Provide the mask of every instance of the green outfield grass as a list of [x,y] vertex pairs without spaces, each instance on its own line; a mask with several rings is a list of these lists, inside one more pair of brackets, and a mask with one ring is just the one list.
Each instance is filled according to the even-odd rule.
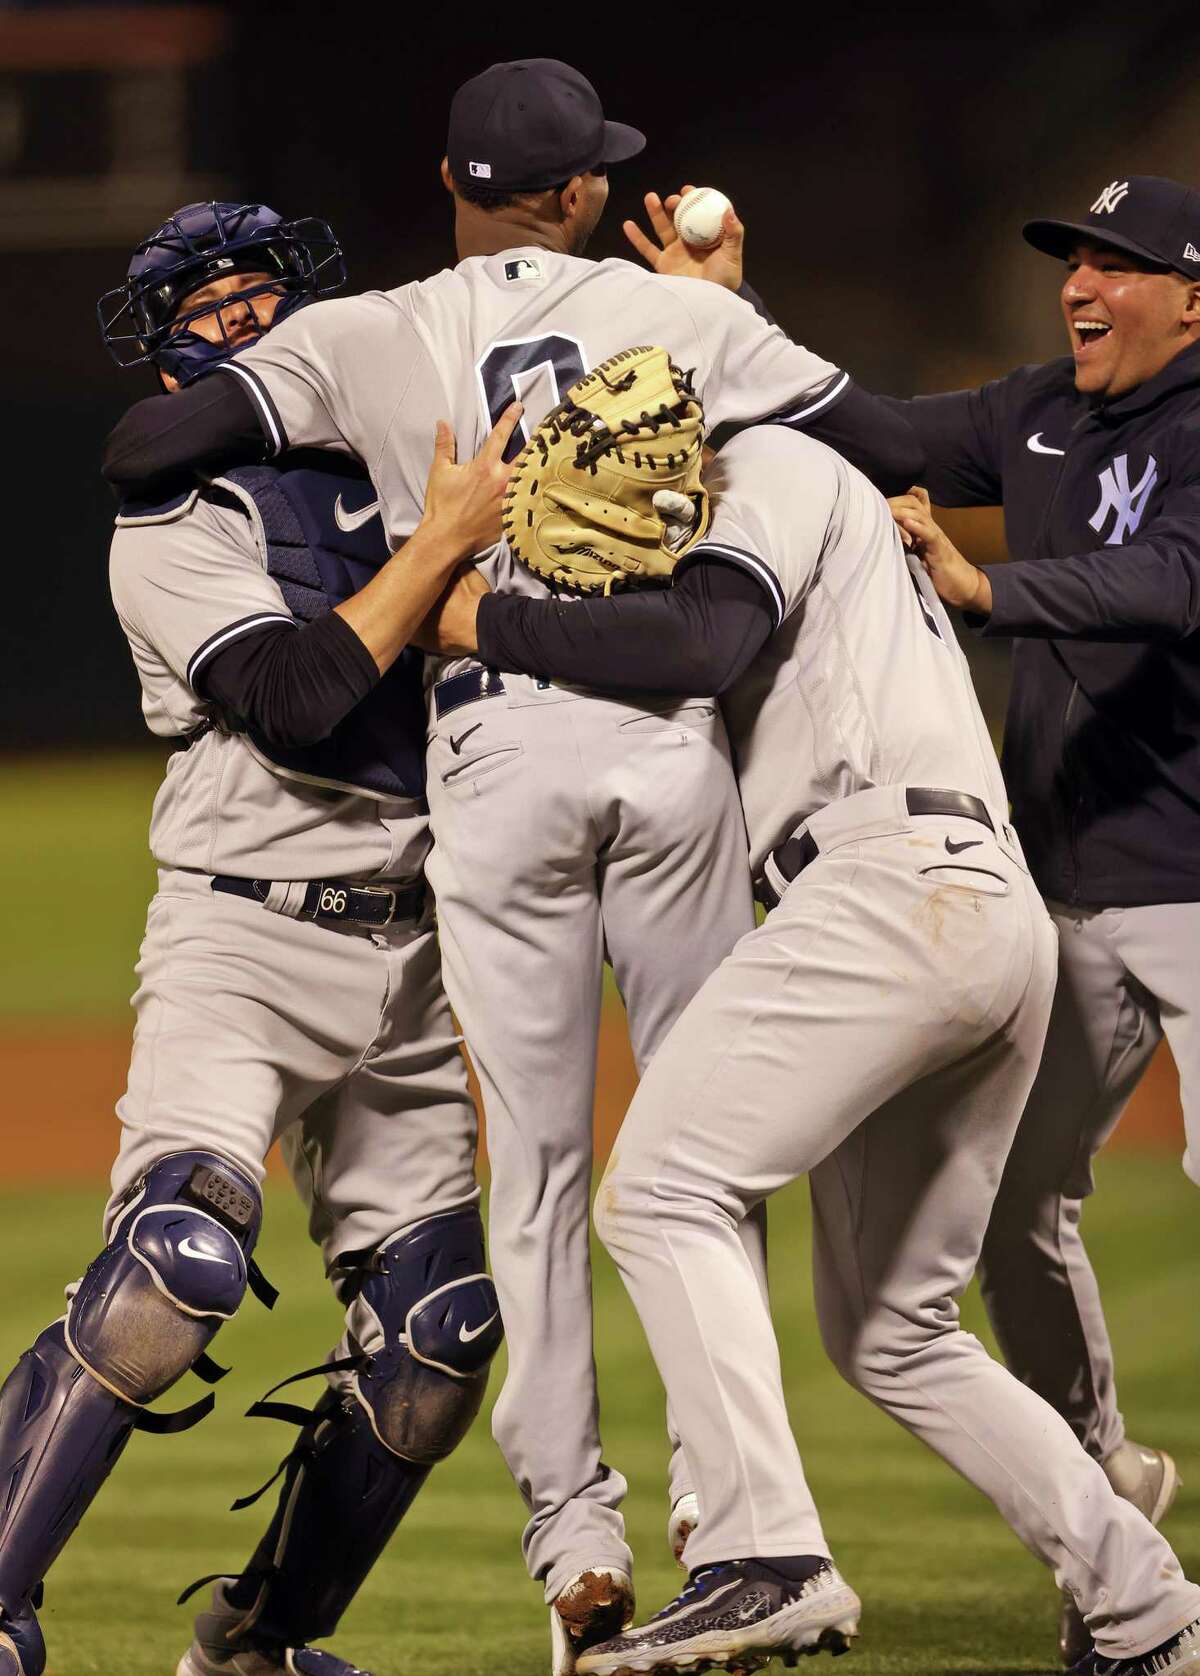
[[28,1019],[101,1021],[126,1017],[133,986],[133,966],[155,877],[146,839],[152,802],[163,773],[165,754],[151,747],[143,751],[0,758],[0,876],[19,883],[4,907],[3,959],[0,963],[0,1019],[16,1024]]
[[[866,1601],[862,1641],[839,1673],[961,1676],[1053,1670],[1054,1610],[1050,1581],[978,1495],[840,1382],[822,1359],[809,1302],[807,1195],[798,1188],[778,1199],[772,1218],[772,1270],[792,1417],[838,1559]],[[51,1676],[169,1676],[188,1637],[189,1613],[172,1605],[179,1588],[200,1574],[243,1561],[271,1503],[232,1516],[227,1503],[263,1480],[294,1435],[289,1427],[239,1417],[249,1402],[285,1374],[318,1359],[336,1337],[340,1321],[305,1238],[302,1216],[283,1189],[271,1191],[261,1260],[283,1292],[273,1318],[251,1300],[213,1347],[235,1370],[220,1388],[217,1415],[179,1438],[135,1437],[115,1476],[49,1578],[45,1610]],[[379,1676],[543,1676],[548,1667],[540,1592],[524,1578],[518,1544],[523,1512],[481,1420],[454,1459],[439,1468],[346,1622],[337,1649]],[[1196,1344],[1195,1194],[1169,1160],[1125,1154],[1104,1166],[1088,1229],[1104,1282],[1119,1357],[1123,1403],[1133,1434],[1173,1450],[1187,1479],[1200,1487],[1200,1364]],[[630,1478],[628,1515],[643,1610],[657,1609],[679,1581],[665,1551],[664,1453],[659,1388],[634,1319],[609,1263],[596,1260],[606,1455]],[[94,1253],[101,1193],[72,1190],[0,1193],[4,1295],[0,1358],[5,1367],[62,1306],[62,1286]],[[1169,1528],[1185,1563],[1200,1574],[1200,1494],[1185,1488]],[[161,1406],[177,1406],[199,1391],[189,1379]]]

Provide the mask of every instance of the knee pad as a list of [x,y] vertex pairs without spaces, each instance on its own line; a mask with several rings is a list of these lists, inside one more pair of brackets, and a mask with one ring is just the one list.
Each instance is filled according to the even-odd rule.
[[65,1325],[66,1344],[78,1361],[107,1389],[139,1408],[163,1393],[200,1358],[219,1327],[236,1313],[248,1284],[251,1256],[261,1224],[261,1198],[257,1185],[241,1169],[207,1152],[181,1152],[160,1160],[138,1184],[120,1210],[106,1248],[89,1267],[71,1302]]
[[486,1274],[482,1221],[472,1208],[433,1218],[382,1246],[360,1269],[354,1295],[376,1320],[382,1344],[353,1375],[352,1386],[380,1442],[404,1460],[429,1465],[448,1456],[465,1435],[482,1405],[490,1363],[504,1337],[493,1280]]

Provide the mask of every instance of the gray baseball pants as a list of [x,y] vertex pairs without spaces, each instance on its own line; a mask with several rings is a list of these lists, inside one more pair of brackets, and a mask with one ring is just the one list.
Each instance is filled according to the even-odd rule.
[[[658,707],[590,695],[506,674],[500,692],[456,706],[434,723],[429,746],[429,804],[435,843],[426,871],[436,893],[445,982],[479,1075],[486,1116],[490,1167],[489,1246],[506,1332],[510,1371],[493,1413],[493,1432],[531,1512],[522,1541],[529,1569],[551,1600],[573,1574],[597,1566],[632,1568],[619,1509],[627,1484],[601,1457],[593,1341],[588,1221],[593,1151],[593,1105],[604,958],[610,959],[627,1008],[634,1059],[642,1070],[699,986],[753,922],[746,839],[723,723],[712,701],[662,702]],[[763,1259],[756,1225],[747,1230],[752,1266],[762,1285]],[[690,1487],[680,1457],[671,1473],[674,1494]]]
[[[809,824],[821,850],[762,926],[748,934],[701,990],[647,1070],[596,1202],[597,1229],[619,1266],[648,1335],[695,1475],[702,1520],[685,1553],[689,1568],[729,1558],[829,1552],[788,1423],[772,1323],[736,1232],[751,1207],[804,1172],[811,1173],[817,1311],[827,1349],[844,1376],[991,1497],[1016,1533],[1074,1592],[1100,1646],[1108,1655],[1146,1651],[1200,1615],[1200,1591],[1185,1580],[1169,1547],[1137,1510],[1118,1499],[1064,1421],[960,1328],[957,1301],[972,1275],[1011,1140],[1039,1061],[1055,980],[1055,934],[1015,847],[968,820],[901,815],[903,788],[878,788],[822,811]],[[963,868],[944,846],[977,839]]]
[[1200,1185],[1200,902],[1091,910],[1051,903],[1051,912],[1059,931],[1060,972],[1045,1054],[1008,1162],[983,1249],[981,1280],[991,1320],[1010,1367],[1061,1413],[1090,1454],[1103,1461],[1124,1441],[1124,1424],[1116,1400],[1112,1352],[1098,1287],[1079,1229],[1084,1199],[1093,1191],[1092,1160],[1108,1138],[1165,1032],[1180,1072],[1186,1139],[1183,1169]]
[[432,1215],[476,1204],[476,1123],[459,1042],[440,979],[436,936],[430,919],[372,931],[293,920],[241,898],[212,892],[208,875],[165,869],[150,908],[137,970],[136,1025],[128,1086],[117,1107],[122,1127],[106,1221],[109,1227],[122,1193],[158,1158],[172,1150],[210,1148],[261,1181],[266,1153],[278,1137],[327,1265],[342,1251],[366,1249]]

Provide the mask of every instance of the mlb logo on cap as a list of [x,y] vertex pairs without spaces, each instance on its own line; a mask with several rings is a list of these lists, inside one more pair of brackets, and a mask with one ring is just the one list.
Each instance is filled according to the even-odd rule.
[[469,168],[470,175],[477,178],[490,179],[492,174],[491,164],[486,163],[482,163],[474,161],[469,161]]

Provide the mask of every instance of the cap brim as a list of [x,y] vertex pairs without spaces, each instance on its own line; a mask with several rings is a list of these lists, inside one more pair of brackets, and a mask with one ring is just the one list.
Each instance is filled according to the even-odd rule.
[[643,151],[647,142],[645,136],[633,127],[624,124],[606,121],[604,125],[605,131],[604,146],[601,159],[605,164],[614,164],[630,159]]
[[1060,259],[1066,259],[1075,245],[1081,242],[1125,251],[1168,272],[1170,266],[1160,255],[1133,241],[1094,224],[1078,224],[1054,220],[1043,219],[1027,222],[1022,229],[1024,240],[1041,252]]

